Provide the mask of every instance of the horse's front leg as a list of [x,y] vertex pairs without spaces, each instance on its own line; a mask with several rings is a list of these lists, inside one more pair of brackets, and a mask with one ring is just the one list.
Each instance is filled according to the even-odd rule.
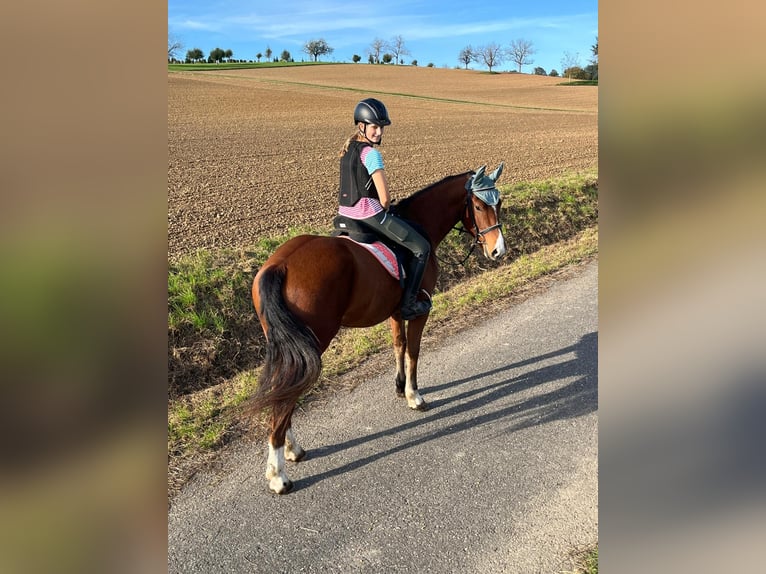
[[397,396],[401,397],[405,397],[405,385],[406,381],[405,364],[405,356],[407,341],[403,321],[392,317],[390,320],[390,325],[392,336],[396,366],[395,387]]
[[405,362],[405,372],[406,376],[405,395],[409,407],[415,410],[423,411],[428,409],[428,405],[421,395],[418,390],[417,377],[417,368],[422,335],[427,320],[428,314],[409,321],[408,320],[407,328]]

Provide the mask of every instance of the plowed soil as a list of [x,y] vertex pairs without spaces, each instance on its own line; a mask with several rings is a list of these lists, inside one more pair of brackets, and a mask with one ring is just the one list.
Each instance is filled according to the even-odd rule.
[[168,255],[170,260],[201,248],[246,248],[265,236],[280,235],[296,226],[328,227],[337,209],[338,153],[346,138],[353,132],[353,108],[361,98],[376,97],[386,104],[393,123],[386,130],[381,148],[394,198],[400,199],[448,175],[506,162],[500,184],[546,179],[598,166],[598,88],[593,86],[563,86],[561,78],[506,73],[490,74],[480,71],[367,64],[332,65],[197,72],[169,72],[168,77]]

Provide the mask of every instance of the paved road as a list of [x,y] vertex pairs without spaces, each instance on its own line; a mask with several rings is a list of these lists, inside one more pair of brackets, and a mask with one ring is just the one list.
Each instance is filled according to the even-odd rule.
[[570,567],[566,554],[572,547],[598,540],[597,459],[597,262],[590,263],[572,278],[556,282],[546,291],[497,315],[487,322],[444,341],[438,349],[424,348],[419,369],[420,390],[432,408],[425,412],[413,412],[393,393],[393,372],[362,382],[353,392],[338,394],[325,404],[293,419],[298,440],[309,453],[303,463],[287,465],[296,490],[285,496],[270,495],[265,478],[265,444],[241,444],[225,457],[222,470],[199,475],[174,499],[168,518],[168,572],[238,573],[243,572],[296,573],[400,572],[423,573],[553,573]]

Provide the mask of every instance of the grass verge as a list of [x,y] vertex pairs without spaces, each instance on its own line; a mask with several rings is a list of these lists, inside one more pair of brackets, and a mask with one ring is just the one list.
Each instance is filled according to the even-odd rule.
[[598,543],[571,551],[571,557],[575,570],[563,572],[560,574],[598,574]]

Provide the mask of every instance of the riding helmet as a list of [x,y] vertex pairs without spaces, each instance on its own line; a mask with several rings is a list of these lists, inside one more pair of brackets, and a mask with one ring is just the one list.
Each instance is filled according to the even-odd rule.
[[380,126],[386,126],[392,124],[386,108],[382,102],[373,98],[368,98],[359,102],[356,107],[354,113],[354,123],[362,122],[366,124],[374,124]]

